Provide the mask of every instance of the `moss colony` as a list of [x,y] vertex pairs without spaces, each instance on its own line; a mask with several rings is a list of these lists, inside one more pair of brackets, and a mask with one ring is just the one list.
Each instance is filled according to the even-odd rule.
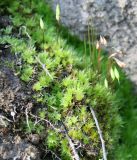
[[[6,13],[11,16],[11,24],[4,29],[1,29],[0,43],[9,45],[15,58],[13,67],[17,76],[21,79],[24,87],[31,92],[33,104],[29,105],[24,109],[23,114],[18,123],[17,128],[20,128],[25,135],[36,134],[40,137],[41,141],[40,148],[51,151],[52,159],[60,159],[68,160],[75,159],[74,149],[76,151],[81,159],[85,160],[102,158],[102,148],[100,139],[96,125],[91,112],[91,108],[95,111],[102,133],[108,153],[113,149],[114,140],[117,143],[119,127],[121,123],[121,119],[118,113],[119,103],[116,98],[116,96],[112,91],[110,87],[109,88],[104,85],[104,81],[99,73],[93,69],[88,56],[86,58],[79,58],[78,50],[67,44],[66,40],[61,37],[62,33],[60,33],[58,23],[54,20],[54,16],[46,3],[42,0],[38,2],[35,0],[32,1],[25,0],[21,1],[13,1],[10,5],[2,2],[1,5],[7,5],[7,9],[0,10],[2,14]],[[71,147],[71,141],[75,148]]]

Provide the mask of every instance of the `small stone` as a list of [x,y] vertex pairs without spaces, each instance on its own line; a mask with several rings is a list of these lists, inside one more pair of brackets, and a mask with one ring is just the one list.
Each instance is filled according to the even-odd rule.
[[38,134],[30,134],[28,138],[29,138],[30,141],[34,144],[38,144],[40,140],[40,138]]

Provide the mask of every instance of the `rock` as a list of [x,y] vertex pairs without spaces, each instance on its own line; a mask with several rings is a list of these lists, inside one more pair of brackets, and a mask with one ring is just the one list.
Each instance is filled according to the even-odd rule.
[[21,130],[23,126],[22,122],[20,121],[25,119],[24,115],[25,113],[24,111],[26,107],[32,107],[32,101],[31,103],[30,98],[28,95],[24,90],[23,86],[20,81],[18,77],[15,74],[15,72],[12,66],[12,63],[15,59],[11,52],[10,48],[10,44],[0,44],[0,160],[11,160],[9,159],[18,160],[16,159],[25,160],[40,160],[40,152],[35,145],[37,143],[38,145],[39,141],[38,136],[33,137],[33,144],[25,138],[25,133],[23,132],[22,134]]
[[30,141],[32,143],[36,145],[37,144],[39,144],[40,140],[40,136],[37,134],[30,134],[28,137],[28,138]]
[[0,159],[6,160],[9,159],[15,159],[34,160],[38,160],[40,159],[38,149],[34,146],[23,140],[17,135],[15,136],[11,136],[9,135],[5,137],[4,136],[0,136],[0,138],[2,141],[0,144]]
[[54,10],[55,10],[57,3],[59,3],[61,10],[61,20],[62,24],[68,27],[73,34],[78,35],[82,40],[85,34],[87,34],[88,28],[88,24],[89,24],[94,28],[96,29],[98,34],[104,36],[108,41],[109,51],[111,48],[112,52],[117,51],[122,51],[122,52],[127,54],[124,58],[124,60],[127,64],[126,72],[127,72],[131,80],[137,84],[137,75],[136,77],[137,69],[136,71],[137,58],[136,54],[137,52],[136,47],[137,49],[137,41],[136,43],[137,37],[137,1],[127,0],[73,0],[54,0],[50,2]]
[[[24,111],[23,112],[23,107],[27,107],[28,100],[26,97],[24,100],[24,93],[20,90],[21,86],[19,80],[13,73],[10,69],[6,68],[2,69],[0,69],[0,159],[3,160],[15,159],[28,160],[40,160],[40,154],[39,150],[26,139],[23,139],[19,136],[18,136],[16,132],[21,129],[19,128],[22,126],[18,126],[22,115]],[[35,137],[37,136],[33,137],[33,144],[39,143],[39,136]]]

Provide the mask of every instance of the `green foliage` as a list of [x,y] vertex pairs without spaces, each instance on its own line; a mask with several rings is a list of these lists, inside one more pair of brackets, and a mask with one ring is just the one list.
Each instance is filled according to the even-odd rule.
[[4,29],[1,29],[2,33],[3,31],[5,35],[8,35],[12,33],[12,28],[14,27],[10,26],[8,26]]
[[136,116],[137,118],[137,112],[136,108],[137,104],[136,94],[133,91],[133,86],[129,80],[125,77],[124,73],[120,71],[119,73],[121,76],[121,80],[120,82],[122,85],[115,86],[117,87],[117,99],[119,99],[121,104],[122,109],[120,110],[120,114],[123,119],[123,123],[121,132],[120,137],[120,144],[118,143],[115,144],[115,152],[112,154],[116,153],[114,154],[116,155],[109,158],[115,157],[115,159],[122,160],[137,159],[137,155],[136,153],[137,147],[136,142],[137,138],[136,136],[137,130],[136,126],[137,122]]
[[119,80],[120,76],[118,71],[116,67],[114,69],[114,73],[116,78],[118,81],[119,83]]
[[47,138],[47,142],[46,142],[49,148],[53,148],[58,146],[59,142],[59,137],[58,139],[57,133],[51,130],[49,130],[49,133]]
[[[84,159],[88,159],[88,147],[92,152],[96,151],[94,155],[90,155],[90,158],[97,159],[102,158],[101,154],[100,139],[92,116],[88,108],[92,106],[96,112],[107,147],[108,150],[112,149],[113,141],[117,140],[119,127],[121,124],[121,119],[118,113],[120,105],[110,85],[112,82],[106,75],[106,66],[103,70],[103,61],[96,64],[99,51],[92,47],[93,51],[96,55],[95,56],[91,55],[93,59],[90,61],[87,55],[87,62],[85,63],[82,57],[77,56],[79,52],[83,52],[83,49],[78,50],[68,44],[67,40],[63,39],[62,33],[56,33],[56,27],[55,16],[58,23],[60,19],[60,9],[58,4],[56,10],[56,14],[54,17],[48,5],[41,1],[39,3],[35,0],[31,2],[31,8],[29,1],[23,0],[12,4],[8,10],[12,15],[12,20],[14,25],[14,29],[18,30],[21,39],[8,36],[0,38],[0,42],[7,42],[11,44],[13,53],[17,55],[21,61],[19,72],[20,78],[25,82],[30,82],[33,90],[33,94],[32,96],[37,103],[42,106],[42,110],[37,110],[37,115],[40,120],[36,125],[34,119],[29,120],[29,126],[26,124],[25,130],[27,133],[36,132],[45,140],[45,146],[50,149],[60,154],[61,158],[67,160],[71,160],[73,156],[69,143],[64,132],[63,131],[58,133],[55,128],[63,130],[62,122],[63,122],[70,137],[78,148],[77,144],[82,144],[83,148],[78,149],[78,153],[83,152]],[[116,79],[120,82],[120,76],[119,72],[115,66],[112,66],[110,73],[112,80]],[[20,29],[23,24],[27,28],[24,32]],[[9,30],[6,33],[11,34]],[[91,49],[91,45],[87,50]],[[35,13],[31,12],[35,10]],[[106,62],[104,59],[104,63],[108,63]],[[49,76],[53,76],[53,79]]]
[[116,77],[115,78],[115,74],[113,68],[110,69],[110,74],[113,81],[114,81]]
[[57,4],[56,9],[56,19],[59,23],[60,19],[60,8],[59,4]]
[[63,139],[61,142],[61,154],[63,159],[67,160],[71,160],[70,156],[71,158],[71,152],[69,146],[68,148],[69,145],[67,139]]
[[41,17],[40,20],[40,26],[43,31],[44,29],[44,23]]
[[[0,14],[5,13],[7,9],[7,8],[11,6],[11,3],[9,3],[9,0],[3,0],[5,1],[0,1]],[[12,0],[12,3],[16,2],[14,1],[16,0]]]
[[24,81],[28,82],[30,79],[34,71],[32,66],[31,66],[28,65],[24,67],[22,72],[23,72],[21,76],[21,79]]
[[43,129],[44,131],[44,126],[40,124],[35,125],[33,121],[31,120],[29,120],[27,127],[26,124],[24,124],[25,128],[24,128],[27,133],[31,133],[35,131],[37,134],[42,134]]
[[40,82],[36,82],[33,86],[33,88],[35,91],[39,91],[42,90],[42,86]]
[[106,78],[105,79],[104,84],[107,89],[108,87],[108,82]]
[[25,62],[29,64],[35,63],[34,62],[34,56],[33,55],[35,54],[35,50],[30,48],[26,50],[22,53],[22,57]]

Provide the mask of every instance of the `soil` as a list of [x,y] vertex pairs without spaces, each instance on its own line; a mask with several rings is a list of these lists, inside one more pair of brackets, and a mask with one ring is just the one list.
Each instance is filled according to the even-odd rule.
[[[20,81],[15,72],[14,67],[12,67],[12,63],[15,63],[16,59],[16,57],[11,53],[10,44],[6,43],[4,44],[0,44],[0,160],[20,159],[20,160],[24,159],[25,160],[34,159],[39,160],[40,158],[40,154],[39,150],[31,141],[26,135],[21,132],[20,127],[20,123],[22,119],[24,120],[26,119],[25,114],[25,109],[31,105],[32,107],[33,103],[27,88],[26,90],[23,85]],[[6,16],[0,16],[0,28],[4,28],[9,25],[11,24],[11,23],[10,19]],[[31,138],[33,135],[33,140],[36,135],[31,134]]]
[[11,20],[10,20],[9,16],[5,15],[7,16],[0,16],[0,28],[4,28],[7,27],[7,26],[12,24]]
[[[23,159],[30,159],[28,158],[35,159],[39,159],[39,153],[38,149],[27,140],[27,137],[23,138],[24,136],[20,131],[19,123],[22,118],[25,120],[24,116],[26,107],[30,106],[30,104],[32,104],[31,100],[28,94],[24,92],[23,86],[18,78],[15,74],[14,70],[9,68],[4,65],[4,61],[8,61],[10,64],[13,58],[14,57],[10,57],[11,53],[9,47],[8,49],[6,48],[7,44],[2,44],[4,45],[0,45],[1,52],[0,59],[3,65],[0,66],[0,159],[16,159],[14,158]],[[9,54],[4,54],[7,53]]]

